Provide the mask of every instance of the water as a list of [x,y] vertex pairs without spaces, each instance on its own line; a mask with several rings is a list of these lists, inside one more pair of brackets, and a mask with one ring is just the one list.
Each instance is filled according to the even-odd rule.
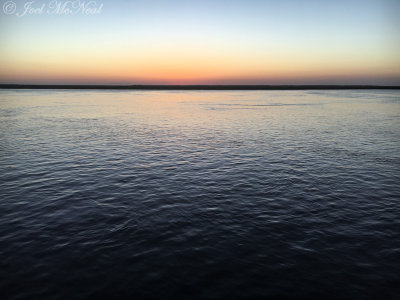
[[0,97],[0,292],[4,299],[30,299],[139,298],[152,297],[170,299],[270,297],[277,298],[395,299],[400,292],[400,91],[395,91],[149,91],[2,91]]

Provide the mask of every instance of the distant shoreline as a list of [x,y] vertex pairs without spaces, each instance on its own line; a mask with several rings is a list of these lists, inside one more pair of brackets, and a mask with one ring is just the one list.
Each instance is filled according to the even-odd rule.
[[380,90],[391,89],[400,89],[400,86],[363,85],[45,85],[37,84],[39,85],[31,84],[0,84],[0,89],[44,89],[83,90],[350,90],[359,89],[363,90],[372,89]]

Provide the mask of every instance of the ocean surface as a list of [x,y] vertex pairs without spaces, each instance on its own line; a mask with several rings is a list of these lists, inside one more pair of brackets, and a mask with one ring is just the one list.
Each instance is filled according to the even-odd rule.
[[137,299],[148,298],[171,299],[243,299],[263,297],[273,299],[400,299],[400,158],[400,90],[295,91],[126,91],[0,90],[0,299]]

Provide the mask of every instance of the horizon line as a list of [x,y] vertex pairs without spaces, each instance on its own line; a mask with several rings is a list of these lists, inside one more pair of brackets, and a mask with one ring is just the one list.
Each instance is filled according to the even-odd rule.
[[400,85],[352,85],[324,84],[290,85],[286,84],[278,85],[261,85],[257,84],[253,85],[246,84],[220,85],[221,84],[216,85],[212,84],[208,85],[203,84],[197,85],[190,84],[186,85],[171,85],[167,84],[163,85],[142,84],[124,85],[118,84],[114,85],[110,84],[50,84],[0,84],[0,89],[81,89],[104,90],[338,90],[361,89],[400,89]]

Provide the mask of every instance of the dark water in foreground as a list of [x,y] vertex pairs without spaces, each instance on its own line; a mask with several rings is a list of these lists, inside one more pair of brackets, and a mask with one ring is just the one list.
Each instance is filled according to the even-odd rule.
[[288,91],[148,92],[32,91],[0,91],[0,296],[6,299],[31,299],[134,298],[154,297],[168,299],[271,297],[275,299],[396,299],[400,290],[400,91]]

